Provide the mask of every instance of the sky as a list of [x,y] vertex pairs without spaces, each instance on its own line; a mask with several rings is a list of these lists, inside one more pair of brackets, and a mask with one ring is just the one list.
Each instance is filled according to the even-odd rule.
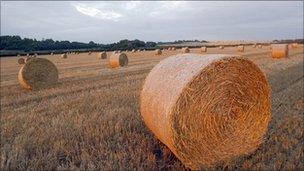
[[6,1],[1,1],[1,35],[19,35],[22,37],[41,39],[51,38],[55,40],[64,40],[86,42],[93,41],[97,43],[112,43],[124,39],[139,39],[145,41],[154,41],[195,40],[263,40],[286,39],[303,38],[303,1],[291,1],[287,2],[277,1],[267,1],[263,2],[259,1],[228,1],[224,2],[214,1],[153,1],[104,1],[102,2],[92,1]]

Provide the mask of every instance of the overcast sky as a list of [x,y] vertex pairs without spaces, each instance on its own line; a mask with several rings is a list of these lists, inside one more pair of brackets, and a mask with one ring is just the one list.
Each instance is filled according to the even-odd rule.
[[41,40],[43,38],[51,38],[55,40],[64,40],[88,42],[91,40],[98,43],[109,43],[116,42],[122,39],[138,39],[146,41],[169,41],[181,39],[220,40],[267,40],[293,38],[303,38],[303,1],[279,2],[272,1],[264,2],[256,1],[248,2],[202,2],[196,1],[190,2],[176,1],[169,1],[147,2],[149,1],[100,2],[76,1],[78,2],[66,1],[62,2],[56,1],[34,1],[16,2],[1,1],[1,35],[19,35],[23,37],[34,38]]

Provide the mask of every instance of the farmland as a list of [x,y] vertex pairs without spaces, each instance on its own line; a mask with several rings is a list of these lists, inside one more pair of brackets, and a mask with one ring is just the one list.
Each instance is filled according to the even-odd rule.
[[[97,59],[97,53],[70,54],[67,59],[63,59],[59,55],[40,55],[39,57],[46,58],[53,62],[59,69],[59,84],[47,89],[36,91],[23,90],[19,85],[17,75],[21,66],[17,63],[18,57],[1,57],[1,66],[1,169],[30,169],[34,170],[53,169],[94,169],[99,168],[105,170],[154,170],[167,169],[182,170],[186,169],[179,160],[175,158],[168,148],[158,141],[147,128],[141,118],[139,110],[139,95],[145,78],[153,67],[161,60],[169,56],[179,53],[179,48],[175,51],[163,51],[162,55],[155,55],[155,51],[146,51],[133,53],[127,52],[129,63],[127,67],[116,69],[109,69],[107,60]],[[222,50],[215,48],[209,48],[205,54],[223,53],[228,54],[240,54],[257,64],[265,73],[272,89],[272,119],[264,142],[261,147],[252,154],[240,157],[228,163],[220,163],[211,169],[283,169],[287,170],[304,168],[303,139],[304,107],[303,90],[304,86],[303,61],[304,56],[303,45],[295,49],[290,49],[289,58],[275,59],[270,57],[270,46],[265,46],[261,49],[245,46],[245,52],[237,52],[236,47],[226,47]],[[199,48],[190,49],[190,53],[201,53]],[[113,52],[108,52],[108,56]]]

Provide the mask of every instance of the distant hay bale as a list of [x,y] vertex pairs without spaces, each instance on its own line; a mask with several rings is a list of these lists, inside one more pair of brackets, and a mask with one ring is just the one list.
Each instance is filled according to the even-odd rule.
[[91,55],[92,52],[90,51],[89,50],[88,55]]
[[273,44],[272,46],[271,44],[272,53],[271,53],[273,58],[283,58],[288,57],[289,49],[288,50],[288,45],[286,44]]
[[172,47],[171,50],[175,51],[177,49],[174,47]]
[[291,46],[293,48],[298,48],[298,43],[292,43]]
[[140,48],[139,50],[138,48],[137,52],[141,52]]
[[58,71],[55,65],[50,61],[44,58],[33,58],[24,64],[20,70],[18,76],[18,80],[21,86],[26,89],[33,90],[45,88],[53,85],[57,83],[58,81]]
[[67,58],[67,54],[65,53],[64,52],[61,56],[61,58],[66,59]]
[[207,52],[207,47],[203,46],[205,47],[202,47],[200,48],[201,52]]
[[36,52],[33,56],[33,57],[37,57],[38,55]]
[[53,51],[51,54],[52,55],[54,55]]
[[19,58],[18,60],[18,64],[22,65],[25,64],[25,59],[23,58]]
[[159,49],[156,49],[155,51],[155,55],[161,55],[162,53],[163,52]]
[[170,46],[168,49],[170,52],[172,50]]
[[181,52],[184,53],[190,53],[190,49],[187,47],[185,47],[181,49]]
[[31,56],[29,55],[31,54],[26,54],[27,57]]
[[240,52],[244,52],[244,47],[245,46],[241,45],[237,47],[237,51]]
[[135,50],[134,48],[132,51],[133,53],[137,51]]
[[224,49],[224,46],[219,46],[219,49]]
[[17,54],[17,57],[20,57],[20,54]]
[[[107,58],[107,54],[104,50],[103,52],[98,53],[98,59],[106,59]],[[114,51],[114,53],[115,53],[115,52]]]
[[258,45],[258,48],[261,49],[262,47],[262,45]]
[[124,53],[115,53],[117,54],[112,54],[109,59],[109,64],[111,68],[124,67],[124,66],[128,65],[128,58],[126,54]]
[[257,45],[255,44],[251,46],[254,48],[256,48]]
[[146,78],[140,96],[140,109],[141,115],[145,123],[158,139],[166,145],[185,166],[193,170],[198,170],[203,167],[207,166],[211,166],[219,162],[228,162],[236,157],[254,152],[262,142],[264,134],[266,133],[271,116],[270,88],[266,78],[262,71],[254,63],[247,59],[240,57],[229,55],[211,55],[181,54],[164,59],[153,68]]

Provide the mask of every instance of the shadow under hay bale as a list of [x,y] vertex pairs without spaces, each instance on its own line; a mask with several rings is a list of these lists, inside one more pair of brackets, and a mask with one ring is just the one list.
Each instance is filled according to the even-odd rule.
[[267,130],[271,116],[270,109],[270,89],[265,76],[261,70],[252,62],[244,58],[238,57],[231,55],[209,55],[183,54],[169,57],[162,61],[153,68],[145,80],[140,97],[141,104],[140,109],[142,117],[148,128],[154,133],[157,138],[167,146],[186,167],[196,170],[204,167],[208,167],[221,162],[228,162],[236,157],[254,152],[262,142],[262,139]]
[[109,66],[112,68],[123,67],[128,65],[128,58],[126,54],[124,53],[114,53],[116,54],[112,54],[110,57],[109,62]]
[[18,76],[18,80],[21,86],[26,89],[31,90],[36,90],[49,87],[55,85],[58,81],[58,71],[55,65],[50,61],[44,58],[33,58],[24,64],[20,70]]

